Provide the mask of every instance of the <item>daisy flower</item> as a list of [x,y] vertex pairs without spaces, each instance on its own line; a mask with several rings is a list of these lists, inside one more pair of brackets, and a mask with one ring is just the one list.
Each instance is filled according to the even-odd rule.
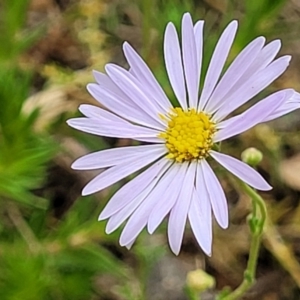
[[217,151],[216,144],[245,131],[258,124],[279,117],[300,107],[299,94],[291,89],[279,91],[262,100],[241,114],[228,118],[228,115],[247,102],[281,75],[289,65],[290,55],[274,59],[280,48],[281,41],[277,40],[265,45],[265,37],[258,37],[245,47],[221,77],[221,73],[235,37],[238,25],[237,21],[232,21],[226,28],[219,39],[212,55],[203,86],[200,83],[203,49],[203,31],[204,21],[198,21],[194,26],[190,14],[186,13],[182,19],[181,43],[173,23],[169,23],[166,28],[164,39],[164,59],[170,83],[180,106],[174,107],[144,61],[126,41],[123,46],[124,54],[130,67],[129,71],[115,64],[106,64],[106,74],[94,72],[96,82],[88,85],[88,91],[105,109],[89,105],[81,105],[79,109],[85,117],[68,120],[69,125],[79,130],[102,136],[120,138],[128,138],[143,142],[143,145],[123,147],[104,150],[86,155],[75,161],[71,167],[78,170],[105,169],[86,185],[81,194],[87,195],[97,192],[142,169],[141,173],[117,191],[99,216],[99,220],[108,219],[106,230],[109,234],[127,220],[120,238],[120,245],[130,248],[139,234],[146,227],[151,235],[168,214],[168,236],[170,247],[175,254],[179,253],[187,219],[199,244],[205,253],[210,255],[212,246],[212,212],[219,225],[223,228],[228,228],[228,208],[224,192],[208,161],[212,158],[234,175],[257,190],[271,190],[270,186],[257,171],[237,159]]

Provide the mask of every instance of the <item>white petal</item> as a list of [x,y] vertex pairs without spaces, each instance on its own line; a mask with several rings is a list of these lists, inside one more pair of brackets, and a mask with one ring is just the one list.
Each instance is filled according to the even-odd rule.
[[173,168],[171,176],[173,177],[172,182],[167,188],[164,193],[162,197],[161,196],[162,201],[158,201],[153,208],[148,220],[148,231],[151,235],[155,231],[164,218],[170,211],[173,207],[181,191],[187,168],[187,164],[179,164],[175,163],[172,167]]
[[187,109],[186,90],[182,62],[181,52],[177,33],[175,27],[173,23],[169,23],[166,28],[164,40],[164,55],[166,67],[169,79],[175,94],[180,104],[183,109]]
[[237,56],[228,69],[216,87],[209,100],[204,110],[210,113],[214,113],[218,107],[222,104],[222,101],[226,101],[226,95],[244,73],[258,55],[262,48],[266,39],[262,37],[259,37],[253,41],[243,49],[238,56]]
[[113,184],[131,174],[135,172],[153,162],[165,154],[165,148],[158,149],[152,151],[150,155],[144,154],[146,155],[138,158],[128,159],[124,164],[111,167],[111,168],[103,172],[97,176],[85,186],[82,192],[82,195],[88,195],[94,193],[103,189]]
[[282,106],[289,97],[293,94],[293,90],[288,89],[273,94],[262,100],[252,107],[240,115],[234,117],[223,122],[218,125],[221,129],[217,132],[213,138],[214,142],[218,142],[243,132],[262,122],[274,111],[278,108]]
[[[96,86],[98,90],[103,91],[110,94],[115,98],[116,98],[118,103],[120,100],[123,104],[139,111],[139,112],[143,112],[144,111],[140,109],[138,105],[137,105],[120,89],[108,75],[100,72],[94,71],[93,70],[93,74],[97,82],[97,84],[90,84]],[[102,105],[102,99],[97,99],[95,96],[95,99],[99,101]],[[89,84],[88,86],[87,85],[89,91]]]
[[139,80],[145,84],[143,85],[148,87],[148,89],[151,93],[146,96],[150,97],[154,101],[156,101],[159,106],[164,109],[165,112],[169,112],[172,105],[159,84],[158,83],[153,74],[149,68],[143,60],[126,41],[123,46],[125,56],[131,68],[130,72],[134,72],[134,76]]
[[128,244],[131,240],[136,238],[137,236],[146,225],[150,214],[157,201],[163,201],[162,198],[164,193],[166,189],[172,182],[173,177],[172,174],[172,167],[166,173],[159,181],[148,196],[140,206],[136,210],[132,215],[125,226],[120,238],[120,245],[122,246]]
[[111,122],[122,123],[126,125],[129,124],[130,126],[129,122],[118,116],[106,110],[99,107],[93,105],[83,104],[79,106],[79,111],[87,117],[90,118],[95,119],[99,119],[99,121],[104,121]]
[[189,166],[185,176],[180,194],[172,210],[171,211],[168,226],[168,235],[170,247],[174,253],[174,254],[178,255],[181,247],[187,216],[189,210],[190,204],[192,198],[192,194],[194,187],[194,183],[196,172],[196,168],[197,164],[192,162]]
[[125,245],[124,246],[129,250],[130,250],[135,241],[135,239],[132,240],[132,241]]
[[109,218],[106,228],[106,233],[109,234],[119,227],[136,209],[145,199],[153,189],[163,174],[160,174],[160,176],[158,176],[136,197],[129,203]]
[[[198,79],[197,81],[199,86],[200,82],[201,72],[202,65],[203,49],[203,33],[204,21],[199,21],[195,24],[194,28],[194,32],[196,49],[197,62],[198,72]],[[199,90],[199,87],[198,88]]]
[[226,101],[216,113],[213,117],[214,121],[219,122],[217,121],[223,120],[226,116],[245,103],[260,92],[262,90],[269,85],[285,71],[288,66],[290,60],[290,56],[286,56],[278,59],[271,64],[267,67],[259,72],[254,76],[252,77],[237,89],[231,96],[226,99]]
[[203,89],[201,95],[199,105],[199,110],[203,110],[216,85],[219,78],[232,45],[236,32],[238,24],[237,21],[232,21],[227,27],[224,31],[219,40],[212,56],[211,61],[209,65],[204,83]]
[[284,104],[275,110],[267,117],[262,121],[265,122],[275,119],[292,112],[295,110],[300,108],[300,94],[294,91],[293,96],[286,100]]
[[292,112],[298,109],[300,109],[300,103],[296,103],[290,102],[288,103],[286,103],[270,115],[264,120],[263,121],[263,122],[267,122],[283,116]]
[[93,75],[99,87],[100,88],[104,88],[105,90],[109,90],[111,91],[120,98],[126,103],[131,103],[132,106],[133,104],[132,102],[123,91],[110,79],[108,75],[95,70],[93,70]]
[[214,110],[218,110],[223,104],[226,105],[230,102],[237,97],[235,93],[239,90],[240,91],[244,91],[240,88],[247,82],[246,86],[252,86],[252,81],[263,76],[263,70],[272,62],[279,50],[281,46],[280,40],[276,40],[271,42],[263,48],[253,61],[248,68],[242,67],[243,73],[241,77],[235,83],[223,98],[220,102],[218,106],[216,106]]
[[274,40],[268,44],[263,48],[247,70],[246,71],[241,77],[233,88],[231,92],[232,93],[233,92],[241,85],[246,81],[248,81],[251,77],[255,76],[255,74],[264,69],[273,61],[280,49],[281,45],[281,44],[280,40]]
[[127,96],[122,98],[116,90],[107,89],[96,84],[88,84],[87,88],[90,94],[104,106],[111,111],[125,119],[138,124],[146,126],[152,128],[161,129],[160,123],[159,126],[151,117],[138,107],[131,101],[126,101]]
[[226,198],[222,187],[219,181],[216,176],[207,162],[204,159],[200,161],[200,168],[198,168],[202,170],[206,186],[209,196],[212,207],[213,212],[218,223],[224,229],[228,227],[228,210]]
[[182,19],[182,49],[184,70],[187,88],[188,93],[189,97],[189,108],[193,108],[197,109],[198,95],[199,81],[199,77],[200,71],[198,66],[198,62],[197,51],[195,41],[194,30],[192,21],[191,17],[189,13],[185,13]]
[[249,166],[245,163],[230,156],[220,153],[214,151],[210,151],[210,155],[219,163],[225,168],[241,180],[243,181],[254,188],[260,190],[268,190],[273,189],[258,172]]
[[109,234],[116,230],[129,216],[133,213],[149,193],[151,191],[150,188],[153,188],[152,185],[146,189],[138,196],[132,200],[129,204],[112,216],[109,219],[106,226],[105,233]]
[[81,131],[97,135],[109,137],[122,138],[129,138],[142,141],[148,141],[148,138],[151,138],[151,142],[163,143],[162,139],[158,137],[159,132],[155,130],[148,128],[143,127],[124,122],[120,123],[114,122],[101,121],[100,119],[80,118],[75,118],[73,119],[67,120],[67,124],[72,127]]
[[201,193],[198,193],[194,188],[191,204],[189,209],[188,216],[190,223],[191,227],[198,242],[200,246],[207,255],[211,256],[212,240],[212,224],[211,211],[211,207],[208,194],[206,190],[205,183],[203,182],[199,184]]
[[254,66],[251,66],[254,68],[255,66],[259,70],[264,68],[272,62],[278,53],[281,47],[281,41],[279,40],[276,40],[272,41],[263,48],[260,54],[257,58],[258,59],[254,62]]
[[163,113],[162,108],[157,105],[157,102],[154,102],[149,99],[144,92],[144,88],[141,84],[132,74],[124,69],[116,65],[111,64],[107,64],[105,67],[106,71],[110,77],[119,87],[136,105],[153,119],[158,127],[160,123],[160,129],[164,129],[165,125],[161,119],[159,118],[159,114]]
[[150,185],[154,181],[159,180],[161,176],[171,165],[171,161],[167,159],[163,158],[151,166],[143,172],[130,181],[121,188],[115,194],[110,200],[104,209],[101,213],[98,219],[103,220],[108,218],[120,210],[127,205],[132,201]]
[[139,159],[139,157],[146,155],[150,152],[159,148],[162,149],[165,145],[144,145],[142,146],[132,146],[116,148],[109,149],[103,150],[88,154],[76,160],[72,165],[72,169],[83,170],[91,170],[96,169],[105,168],[125,163],[129,159],[135,159],[133,158]]

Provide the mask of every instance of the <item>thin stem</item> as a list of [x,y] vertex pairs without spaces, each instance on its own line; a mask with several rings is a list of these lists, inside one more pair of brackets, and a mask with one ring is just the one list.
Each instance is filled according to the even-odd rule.
[[231,293],[221,298],[224,300],[231,300],[240,299],[241,296],[245,294],[248,289],[252,286],[255,281],[255,277],[259,252],[260,245],[264,226],[266,221],[267,216],[267,212],[265,204],[263,200],[258,193],[243,182],[240,181],[239,184],[241,188],[252,200],[252,205],[253,207],[251,215],[250,214],[249,224],[252,237],[251,238],[251,243],[248,260],[247,267],[244,273],[244,278],[241,284]]
[[35,235],[24,219],[19,209],[15,204],[11,203],[9,203],[7,207],[7,210],[9,217],[16,228],[27,244],[30,251],[35,254],[39,253],[41,250],[41,246],[37,239]]
[[[248,186],[248,185],[243,182],[240,182],[240,185],[242,188],[248,195],[252,200],[254,206],[254,202],[257,206],[259,206],[261,216],[260,218],[262,223],[263,223],[262,225],[264,225],[265,222],[267,218],[267,211],[265,203],[261,196],[254,190]],[[261,227],[263,230],[263,226]]]

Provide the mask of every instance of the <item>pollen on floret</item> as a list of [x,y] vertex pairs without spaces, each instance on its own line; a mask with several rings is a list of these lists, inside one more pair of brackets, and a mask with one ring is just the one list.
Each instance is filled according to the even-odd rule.
[[159,134],[158,137],[165,139],[165,143],[168,150],[167,158],[173,159],[178,162],[188,161],[206,158],[210,149],[212,148],[213,144],[212,137],[216,130],[215,128],[215,124],[211,121],[210,116],[203,112],[198,112],[194,109],[190,109],[186,111],[182,110],[183,109],[178,107],[172,109],[171,112],[166,115],[160,115],[161,118],[167,122],[167,129]]

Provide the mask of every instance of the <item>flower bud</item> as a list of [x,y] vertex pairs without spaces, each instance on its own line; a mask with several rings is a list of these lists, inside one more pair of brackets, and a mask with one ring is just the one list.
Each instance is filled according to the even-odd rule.
[[241,155],[242,161],[243,161],[249,165],[253,167],[257,166],[261,161],[263,158],[263,153],[257,149],[253,147],[250,147],[243,151]]
[[187,275],[186,284],[188,288],[194,292],[202,292],[215,286],[215,281],[214,277],[211,276],[201,269],[196,269],[198,270],[190,271]]

